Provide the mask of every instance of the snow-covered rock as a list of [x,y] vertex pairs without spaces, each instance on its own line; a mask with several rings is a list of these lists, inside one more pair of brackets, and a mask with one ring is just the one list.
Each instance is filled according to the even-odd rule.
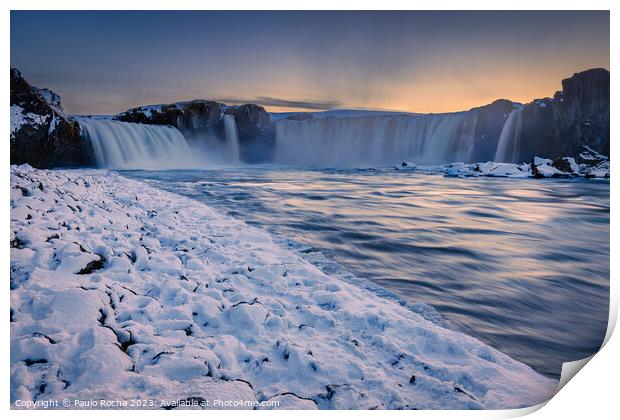
[[55,112],[62,116],[65,116],[64,111],[61,104],[61,96],[49,89],[45,88],[33,88],[45,101]]
[[21,106],[17,105],[11,105],[10,110],[10,131],[11,139],[15,138],[16,133],[25,125],[30,125],[38,127],[42,126],[47,123],[49,115],[41,115],[25,111]]
[[568,176],[569,174],[565,173],[553,166],[553,162],[551,159],[547,159],[538,157],[534,157],[531,164],[531,173],[533,177],[538,178],[544,178],[559,177]]
[[584,164],[590,166],[597,166],[601,164],[609,161],[608,157],[592,149],[591,147],[584,145],[578,157],[579,163]]
[[538,157],[534,158],[531,164],[531,175],[537,178],[566,177],[582,176],[588,178],[609,178],[609,161],[607,157],[586,146],[583,146],[583,152],[579,155],[578,160],[583,163],[579,164],[574,158],[568,157],[559,158],[555,160],[546,159]]
[[557,158],[559,159],[554,160],[552,165],[557,169],[565,173],[576,175],[580,173],[580,167],[576,162],[574,158],[570,157]]
[[530,176],[529,169],[529,165],[521,165],[509,163],[489,162],[472,164],[458,163],[447,165],[444,169],[444,175],[452,177],[476,177],[480,176],[495,177],[502,177],[521,178]]
[[104,171],[44,171],[25,166],[11,167],[11,400],[41,401],[51,399],[154,399],[153,408],[190,407],[215,400],[255,402],[248,408],[261,408],[278,400],[282,408],[453,408],[506,408],[530,406],[548,400],[555,390],[557,381],[539,375],[529,367],[465,334],[445,329],[392,300],[320,271],[298,254],[274,244],[268,233],[216,212],[201,203]]
[[10,118],[10,155],[11,163],[16,164],[28,163],[38,167],[87,165],[92,162],[88,145],[82,140],[79,124],[66,118],[62,109],[59,96],[50,90],[36,88],[28,83],[17,69],[11,69],[10,90],[10,103],[11,107]]
[[609,178],[610,174],[609,161],[607,157],[598,153],[585,146],[584,151],[579,157],[580,165],[575,158],[565,157],[553,160],[535,156],[530,163],[517,164],[496,162],[470,163],[457,162],[442,166],[425,166],[419,167],[412,163],[403,162],[403,167],[394,167],[398,169],[409,169],[422,172],[435,173],[439,172],[449,177],[494,177],[525,178],[529,177],[538,178],[571,177],[602,178]]

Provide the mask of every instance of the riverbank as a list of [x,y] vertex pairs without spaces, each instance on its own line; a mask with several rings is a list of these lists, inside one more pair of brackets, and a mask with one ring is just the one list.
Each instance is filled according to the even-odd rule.
[[204,204],[103,170],[47,171],[12,166],[11,177],[11,400],[85,399],[154,399],[159,409],[162,401],[221,400],[278,401],[281,408],[418,408],[513,408],[533,405],[547,400],[555,390],[556,382],[467,335],[442,328],[397,303],[326,274],[295,253],[274,244],[268,233],[216,212]]

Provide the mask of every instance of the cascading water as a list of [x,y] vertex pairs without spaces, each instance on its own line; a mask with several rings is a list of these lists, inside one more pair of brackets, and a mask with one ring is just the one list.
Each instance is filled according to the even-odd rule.
[[230,115],[224,115],[223,118],[226,140],[227,157],[229,162],[234,164],[238,164],[240,160],[239,141],[237,128],[236,123],[234,116]]
[[98,167],[122,169],[153,169],[184,168],[198,166],[187,142],[182,133],[174,127],[128,123],[106,120],[98,120],[87,118],[78,118],[84,136],[90,143],[94,152]]
[[419,163],[435,164],[471,160],[474,146],[477,115],[466,112],[448,114],[376,116],[348,117],[344,118],[336,117],[315,118],[303,121],[287,120],[279,120],[276,124],[276,146],[274,159],[277,163],[323,165],[390,164],[404,160],[409,160]]
[[519,107],[514,109],[509,115],[502,129],[499,139],[494,160],[497,162],[516,162],[519,156],[519,150],[523,108]]

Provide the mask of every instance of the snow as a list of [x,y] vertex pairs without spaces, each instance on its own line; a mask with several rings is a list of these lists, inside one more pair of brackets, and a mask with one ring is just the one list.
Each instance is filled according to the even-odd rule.
[[58,124],[58,120],[56,116],[57,115],[52,115],[52,120],[50,123],[48,130],[48,135],[51,135],[55,130]]
[[563,159],[568,163],[570,167],[572,172],[577,173],[581,172],[580,171],[580,168],[578,164],[576,162],[574,158],[570,157],[564,157]]
[[65,115],[61,105],[61,99],[59,95],[52,91],[48,89],[44,88],[33,88],[45,102],[59,115],[64,117]]
[[22,126],[26,124],[41,125],[47,123],[47,116],[30,113],[24,113],[24,109],[17,105],[11,105],[10,122],[11,136],[12,136],[21,129]]
[[588,146],[584,145],[583,147],[582,145],[583,150],[584,151],[580,153],[580,157],[582,160],[591,161],[607,161],[609,160],[607,156],[602,155],[602,154],[597,152]]
[[[440,172],[446,176],[455,177],[498,177],[519,178],[536,177],[540,178],[565,177],[608,178],[610,173],[609,162],[605,156],[597,154],[600,161],[597,165],[593,166],[583,164],[579,166],[574,158],[566,157],[558,160],[564,162],[571,170],[566,172],[564,166],[560,166],[552,160],[539,157],[533,157],[533,165],[527,163],[519,164],[495,162],[490,162],[468,164],[460,162],[442,166],[422,166],[416,167],[414,166],[410,169],[425,171],[432,173]],[[537,170],[534,172],[533,167]]]
[[550,165],[554,162],[550,159],[543,158],[536,156],[535,156],[533,160],[535,166],[543,165]]
[[[467,335],[444,328],[396,302],[322,271],[294,251],[275,244],[268,233],[223,215],[194,200],[163,191],[104,170],[37,170],[25,165],[11,167],[11,401],[14,408],[18,400],[79,399],[155,399],[154,408],[188,406],[198,402],[223,400],[226,408],[275,408],[255,406],[278,401],[282,408],[304,409],[319,408],[410,408],[427,409],[508,408],[530,406],[548,400],[554,392],[558,382],[539,375],[529,367]],[[233,405],[230,401],[255,401],[255,405]]]
[[153,112],[161,112],[163,105],[147,105],[137,108],[136,110],[140,111],[150,118],[151,117]]
[[531,176],[529,165],[525,164],[519,165],[519,164],[492,162],[470,164],[460,163],[449,164],[442,170],[446,176],[459,177],[476,177],[480,176],[495,177],[501,177],[522,178]]
[[564,175],[564,173],[556,168],[552,166],[549,164],[543,163],[545,164],[537,165],[537,170],[539,175],[546,178],[557,176]]
[[[153,116],[153,112],[162,113],[162,109],[168,105],[161,104],[153,104],[151,105],[144,105],[128,109],[128,110],[122,113],[116,115],[110,116],[105,116],[105,119],[116,119],[120,115],[127,114],[133,112],[139,112],[143,113],[146,117],[150,118]],[[179,102],[171,105],[172,106],[177,106],[183,103],[188,103],[186,102]],[[91,117],[99,117],[97,116],[88,116]],[[78,117],[84,117],[82,116],[75,116]]]

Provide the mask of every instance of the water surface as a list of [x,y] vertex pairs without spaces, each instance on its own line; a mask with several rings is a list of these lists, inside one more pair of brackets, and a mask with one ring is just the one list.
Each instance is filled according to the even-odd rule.
[[562,362],[584,358],[599,348],[606,331],[609,300],[609,183],[605,181],[478,178],[474,179],[449,178],[438,175],[390,170],[349,170],[242,167],[199,171],[127,171],[123,175],[148,180],[156,186],[197,199],[257,226],[264,227],[279,237],[292,239],[316,248],[354,274],[383,286],[411,302],[423,302],[435,307],[451,327],[476,337],[549,376],[559,377]]

